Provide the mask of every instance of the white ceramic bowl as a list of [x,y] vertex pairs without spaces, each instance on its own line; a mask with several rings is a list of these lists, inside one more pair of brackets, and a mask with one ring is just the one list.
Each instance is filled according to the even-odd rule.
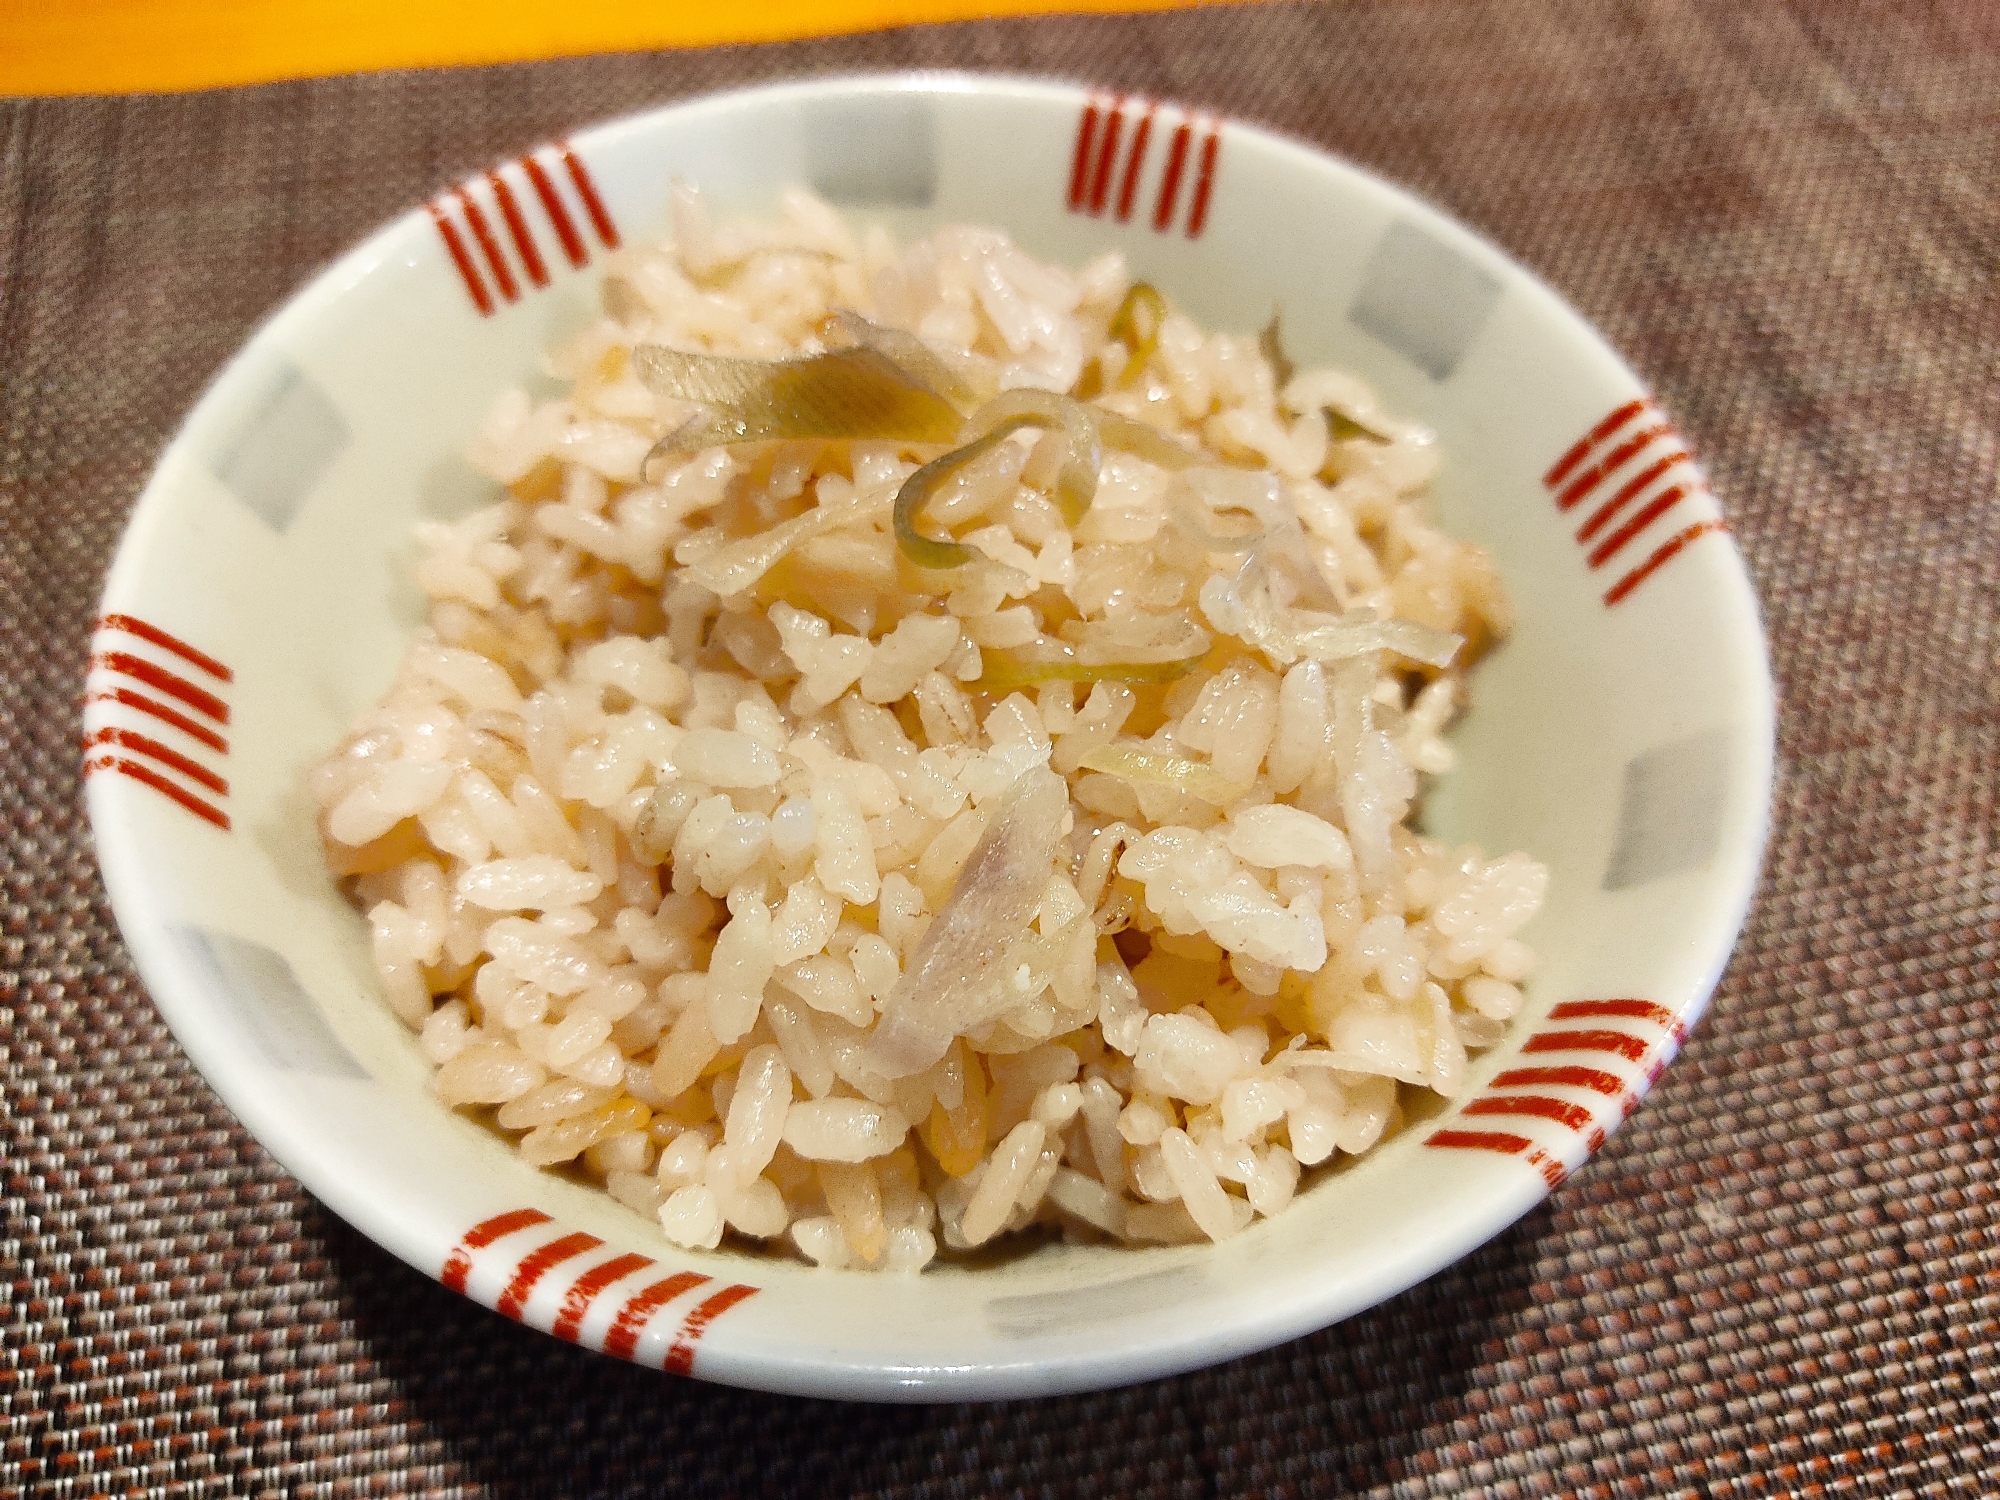
[[[1573,311],[1494,249],[1397,188],[1290,140],[1163,103],[1014,78],[916,75],[818,80],[720,95],[602,125],[469,179],[368,238],[279,311],[220,375],[161,460],[116,557],[94,645],[86,717],[89,808],[116,914],[155,999],[190,1055],[251,1132],[333,1210],[410,1264],[527,1325],[638,1361],[746,1387],[885,1400],[1008,1397],[1129,1383],[1267,1347],[1369,1307],[1476,1248],[1534,1205],[1629,1113],[1707,1001],[1742,921],[1761,855],[1772,767],[1772,697],[1753,593],[1699,469],[1636,378]],[[667,181],[695,177],[725,213],[764,211],[793,182],[904,234],[955,221],[999,222],[1035,255],[1075,264],[1110,245],[1205,325],[1252,331],[1279,305],[1296,355],[1359,370],[1398,409],[1436,428],[1448,463],[1434,493],[1444,525],[1492,550],[1519,610],[1518,632],[1475,676],[1475,706],[1455,735],[1463,762],[1427,803],[1432,829],[1495,850],[1527,848],[1552,868],[1551,899],[1527,935],[1543,958],[1510,1041],[1477,1059],[1464,1096],[1224,1246],[1137,1250],[1049,1247],[994,1267],[937,1267],[915,1280],[828,1272],[748,1254],[685,1254],[608,1197],[523,1165],[495,1135],[437,1103],[413,1040],[376,996],[364,926],[324,873],[302,777],[389,682],[422,606],[410,577],[412,523],[480,504],[484,487],[456,458],[499,390],[532,379],[545,346],[588,315],[607,247],[664,231]]]

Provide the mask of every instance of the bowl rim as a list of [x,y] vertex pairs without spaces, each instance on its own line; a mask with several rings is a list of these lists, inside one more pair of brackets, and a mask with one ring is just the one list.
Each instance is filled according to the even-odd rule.
[[[1270,1347],[1368,1309],[1427,1278],[1492,1240],[1546,1197],[1555,1184],[1521,1172],[1518,1187],[1487,1192],[1451,1238],[1435,1238],[1338,1297],[1273,1299],[1219,1329],[1195,1319],[1165,1320],[1154,1338],[1074,1355],[1055,1365],[999,1361],[911,1371],[880,1361],[862,1368],[810,1348],[729,1350],[721,1340],[704,1347],[701,1375],[740,1386],[805,1395],[901,1400],[993,1399],[1112,1387],[1189,1370]],[[135,843],[100,778],[86,787],[87,808],[114,914],[154,1002],[197,1068],[250,1133],[305,1187],[360,1233],[434,1279],[460,1231],[402,1220],[312,1154],[297,1123],[275,1118],[265,1099],[249,1096],[200,1018],[205,1004],[199,981],[167,936],[154,889],[141,875]],[[920,69],[837,73],[718,89],[591,123],[565,138],[585,154],[671,119],[794,100],[906,93],[940,96],[1001,94],[1071,110],[1116,94],[1087,82],[1004,72]],[[420,204],[392,217],[297,286],[263,318],[209,382],[162,451],[123,533],[101,596],[99,616],[114,614],[128,574],[139,568],[144,526],[171,502],[159,476],[248,365],[295,327],[307,327],[328,314],[346,285],[392,253],[397,240],[425,222]],[[1731,637],[1731,650],[1752,657],[1744,709],[1758,740],[1753,826],[1719,854],[1735,856],[1735,872],[1719,908],[1729,915],[1706,934],[1701,983],[1674,1011],[1679,1028],[1690,1029],[1704,1012],[1740,935],[1758,884],[1769,839],[1775,766],[1775,698],[1767,639],[1749,571],[1732,537],[1708,564],[1743,594],[1756,627],[1747,637]],[[1567,333],[1592,345],[1638,391],[1646,388],[1606,338],[1535,272],[1431,202],[1365,166],[1289,134],[1204,111],[1218,129],[1277,153],[1290,169],[1353,175],[1392,197],[1399,209],[1524,281],[1537,299],[1537,314],[1564,321]],[[1659,1074],[1634,1081],[1634,1096],[1642,1096]],[[464,1294],[492,1309],[495,1302],[475,1289]]]

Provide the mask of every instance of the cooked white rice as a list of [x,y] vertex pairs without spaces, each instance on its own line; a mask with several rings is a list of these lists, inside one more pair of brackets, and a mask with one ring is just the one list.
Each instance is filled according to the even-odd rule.
[[[311,779],[331,864],[369,920],[385,998],[418,1034],[444,1102],[490,1118],[536,1166],[571,1164],[688,1248],[735,1235],[788,1247],[819,1265],[917,1272],[937,1255],[1039,1224],[1076,1238],[1144,1243],[1222,1239],[1291,1202],[1304,1169],[1367,1150],[1399,1125],[1401,1088],[1451,1095],[1518,1008],[1532,956],[1514,934],[1541,903],[1546,874],[1530,858],[1447,846],[1410,829],[1420,777],[1443,772],[1466,659],[1506,630],[1506,606],[1488,559],[1429,525],[1423,495],[1438,458],[1426,432],[1384,414],[1357,379],[1322,369],[1280,377],[1258,342],[1165,316],[1155,344],[1109,333],[1130,281],[1116,253],[1074,272],[1036,264],[995,230],[953,227],[903,251],[799,192],[763,227],[712,226],[697,193],[677,184],[673,240],[621,253],[608,272],[604,316],[550,356],[568,396],[502,398],[470,454],[502,498],[459,522],[420,527],[431,621],[390,692]],[[638,378],[635,345],[774,359],[818,353],[840,308],[914,334],[1000,385],[1079,393],[1203,451],[1204,465],[1176,472],[1107,446],[1094,502],[1072,528],[1051,498],[1066,451],[1059,431],[1008,436],[935,491],[924,524],[979,554],[965,567],[927,572],[900,555],[890,507],[905,479],[949,444],[782,440],[643,461],[693,411]],[[1155,659],[1164,639],[1195,640],[1200,662],[1170,682],[1046,680],[1010,693],[981,690],[991,663],[1068,643],[1073,660]],[[1440,631],[1468,642],[1443,672],[1398,655]]]

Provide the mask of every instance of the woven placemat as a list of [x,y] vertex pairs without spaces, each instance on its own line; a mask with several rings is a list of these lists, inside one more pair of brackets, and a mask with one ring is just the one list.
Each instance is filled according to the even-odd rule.
[[[1436,0],[968,25],[781,46],[348,79],[195,96],[0,104],[0,1125],[4,1154],[0,1493],[1003,1496],[1992,1494],[1998,1491],[2000,883],[2000,6]],[[1050,72],[1169,97],[1289,130],[1415,186],[1538,270],[1623,347],[1706,458],[1766,603],[1783,704],[1776,827],[1761,899],[1708,1019],[1637,1118],[1547,1204],[1452,1270],[1344,1325],[1211,1371],[1114,1393],[993,1407],[854,1408],[733,1392],[617,1364],[525,1330],[442,1290],[330,1216],[244,1135],[158,1020],[116,934],[79,809],[76,709],[99,579],[150,464],[217,366],[319,263],[446,181],[581,122],[722,85],[826,69],[937,64]]]

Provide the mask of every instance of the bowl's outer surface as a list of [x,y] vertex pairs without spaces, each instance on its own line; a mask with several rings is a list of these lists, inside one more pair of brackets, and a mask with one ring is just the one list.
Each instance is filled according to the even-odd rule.
[[[156,1001],[191,1056],[252,1133],[330,1207],[410,1264],[531,1325],[636,1360],[744,1386],[826,1396],[903,1400],[1017,1396],[1122,1384],[1273,1345],[1370,1306],[1474,1249],[1531,1207],[1629,1113],[1706,1003],[1738,932],[1761,857],[1771,771],[1772,699],[1754,595],[1699,470],[1632,373],[1560,299],[1477,237],[1368,174],[1273,135],[1165,105],[1020,79],[905,75],[813,81],[722,95],[607,124],[479,175],[390,225],[327,270],[262,327],[193,411],[144,493],[107,583],[86,706],[88,803],[115,912]],[[1491,851],[1525,847],[1552,868],[1549,906],[1526,934],[1543,957],[1510,1040],[1477,1060],[1464,1096],[1224,1246],[1131,1251],[1052,1246],[978,1270],[942,1266],[914,1280],[831,1274],[756,1256],[685,1254],[602,1194],[524,1166],[493,1135],[436,1102],[415,1044],[375,994],[365,929],[325,874],[302,778],[390,679],[423,605],[409,577],[416,520],[464,514],[487,490],[456,458],[501,389],[538,385],[544,348],[592,315],[596,273],[612,246],[663,233],[670,177],[700,180],[720,215],[763,212],[794,182],[904,234],[955,221],[998,222],[1034,255],[1075,264],[1112,246],[1205,325],[1249,332],[1280,306],[1293,355],[1360,371],[1393,406],[1437,429],[1447,462],[1434,491],[1442,525],[1491,549],[1520,612],[1518,630],[1475,677],[1475,706],[1455,734],[1462,764],[1430,794],[1428,826]]]

